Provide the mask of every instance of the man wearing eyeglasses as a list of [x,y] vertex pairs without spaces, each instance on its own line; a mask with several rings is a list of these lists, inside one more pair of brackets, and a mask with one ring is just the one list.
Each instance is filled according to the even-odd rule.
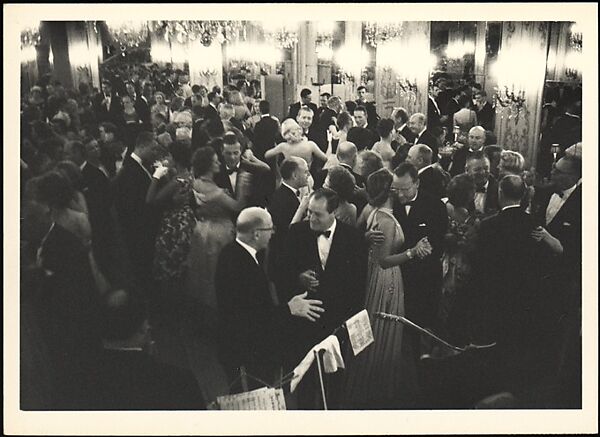
[[306,299],[307,293],[299,294],[291,298],[286,304],[276,306],[269,291],[269,280],[265,271],[263,254],[275,230],[271,216],[266,210],[256,207],[243,209],[238,217],[236,227],[236,240],[225,247],[219,257],[215,278],[221,325],[219,343],[220,359],[231,381],[241,374],[239,369],[243,366],[249,375],[269,383],[274,383],[282,362],[281,344],[285,344],[285,334],[292,316],[306,318],[310,322],[317,320],[323,311],[320,300]]

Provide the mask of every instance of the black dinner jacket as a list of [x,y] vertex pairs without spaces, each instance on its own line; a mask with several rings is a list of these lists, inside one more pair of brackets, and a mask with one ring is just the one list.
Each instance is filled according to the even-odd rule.
[[298,280],[300,273],[313,269],[318,275],[319,285],[315,293],[309,291],[309,298],[321,300],[325,311],[316,322],[300,319],[295,320],[293,331],[297,334],[295,355],[295,359],[301,359],[310,348],[328,336],[346,320],[364,307],[365,297],[367,258],[367,252],[363,235],[356,229],[346,224],[337,221],[326,266],[322,269],[317,246],[317,236],[310,228],[309,222],[305,221],[291,226],[285,246],[286,250],[285,260],[287,284],[287,295],[290,297],[303,291]]
[[150,105],[141,95],[137,95],[136,98],[134,107],[142,123],[146,126],[150,126],[150,120],[151,116]]
[[[433,102],[433,97],[428,95],[428,100],[427,123],[428,127],[435,127],[441,125],[441,109],[438,109]],[[437,101],[438,105],[439,108],[439,104]]]
[[449,175],[443,170],[435,166],[433,166],[426,169],[419,174],[419,189],[429,194],[437,199],[440,199],[446,196],[446,186]]
[[400,134],[406,139],[406,141],[412,145],[414,144],[414,139],[415,141],[416,135],[409,129],[408,125],[405,125],[401,131],[400,130]]
[[547,188],[537,188],[532,205],[536,223],[545,227],[551,235],[558,239],[561,243],[564,251],[562,256],[557,260],[561,271],[574,279],[581,276],[582,244],[582,188],[580,184],[569,197],[557,213],[550,223],[546,225],[545,221],[546,211],[554,190]]
[[270,116],[262,116],[260,120],[255,125],[253,133],[253,154],[259,159],[264,161],[264,155],[266,151],[275,147],[279,130],[279,125],[278,120]]
[[108,109],[101,103],[104,99],[104,94],[101,92],[95,95],[93,102],[93,105],[96,115],[98,122],[108,121],[113,123],[118,126],[122,126],[124,122],[123,119],[123,105],[120,97],[113,91],[111,94],[111,102]]
[[247,371],[254,376],[260,377],[267,367],[271,369],[280,363],[278,346],[282,340],[286,322],[291,317],[288,305],[284,303],[278,306],[273,303],[269,289],[267,276],[261,266],[256,263],[248,251],[235,241],[223,248],[218,259],[215,276],[215,281],[219,314],[219,352],[222,362],[231,377],[235,374],[240,365],[245,365]]
[[495,123],[495,112],[493,106],[487,101],[481,109],[475,108],[478,124],[487,130],[493,131]]
[[83,193],[86,199],[89,211],[89,218],[92,231],[92,242],[96,241],[100,242],[110,236],[111,222],[110,207],[111,209],[112,201],[110,182],[107,176],[98,168],[87,162],[82,169],[83,187]]
[[419,189],[417,197],[407,216],[404,205],[397,204],[394,208],[394,215],[399,222],[404,232],[405,241],[400,250],[404,251],[413,247],[422,238],[427,236],[434,252],[422,260],[414,259],[402,265],[402,270],[405,287],[405,301],[407,317],[414,321],[427,327],[434,327],[437,314],[437,308],[442,281],[442,267],[441,258],[444,249],[443,244],[444,238],[448,225],[448,219],[446,207],[440,200]]
[[[239,165],[239,170],[237,180],[239,184],[239,178],[240,172],[246,172],[251,174],[250,189],[248,200],[248,206],[252,206],[267,207],[268,199],[272,194],[275,188],[275,176],[271,170],[253,166],[242,161]],[[216,185],[228,191],[230,195],[234,196],[237,191],[233,189],[225,164],[223,163],[219,172],[213,177]]]
[[[498,182],[492,175],[488,175],[488,186],[486,190],[486,196],[484,206],[484,216],[488,216],[497,213],[500,209],[499,205],[498,190]],[[476,213],[474,209],[475,207],[474,202],[469,208],[471,212]]]
[[[308,105],[304,105],[300,102],[297,102],[290,105],[288,110],[288,114],[286,118],[291,118],[295,120],[302,105],[303,106],[307,106],[313,111],[313,115],[317,113],[318,107],[312,102],[311,101]],[[314,122],[314,117],[313,119],[313,124]]]
[[413,139],[413,144],[423,144],[429,146],[432,150],[432,162],[437,162],[438,158],[439,143],[436,137],[430,133],[430,132],[427,128],[418,138],[415,143]]
[[135,247],[136,251],[147,251],[152,255],[155,237],[158,231],[159,219],[159,214],[155,207],[146,203],[146,195],[151,182],[151,178],[130,155],[123,160],[123,165],[114,182],[114,191],[115,205],[119,222],[124,232],[124,237],[130,248]]
[[468,145],[465,145],[459,149],[455,151],[452,157],[450,166],[448,171],[452,177],[465,172],[466,163],[468,156],[473,153]]
[[221,120],[220,119],[219,111],[210,104],[204,108],[204,120],[215,119]]
[[533,240],[531,233],[535,226],[535,219],[519,207],[507,209],[485,219],[481,223],[476,237],[472,259],[473,282],[476,286],[476,291],[473,296],[472,303],[481,319],[477,335],[481,335],[481,341],[497,341],[501,347],[532,346],[542,333],[538,330],[547,310],[544,306],[549,298],[537,294],[541,285],[545,267],[540,261],[547,249]]

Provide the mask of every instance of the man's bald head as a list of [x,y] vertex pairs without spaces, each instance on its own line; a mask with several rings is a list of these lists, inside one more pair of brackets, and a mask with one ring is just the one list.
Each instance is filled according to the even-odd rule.
[[502,207],[506,206],[519,204],[525,194],[526,188],[525,184],[521,176],[515,175],[507,175],[502,178],[499,185],[499,201]]
[[486,132],[484,128],[480,126],[473,126],[469,131],[468,137],[468,141],[469,147],[475,150],[481,150],[485,146],[486,136]]
[[266,249],[274,230],[271,215],[267,210],[257,207],[250,207],[241,211],[238,217],[236,225],[237,231],[237,238],[257,250]]
[[339,144],[337,150],[336,155],[339,162],[354,167],[356,161],[357,153],[358,153],[356,145],[353,142],[346,141]]
[[408,124],[409,128],[414,134],[418,135],[425,129],[426,125],[426,116],[421,113],[414,113],[409,119]]
[[431,148],[426,145],[422,144],[418,144],[413,146],[409,149],[407,157],[407,161],[414,165],[418,169],[423,168],[431,164],[432,160],[433,153]]

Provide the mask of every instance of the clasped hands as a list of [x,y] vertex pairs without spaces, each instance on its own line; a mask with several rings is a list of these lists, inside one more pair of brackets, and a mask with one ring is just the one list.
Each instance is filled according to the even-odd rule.
[[[412,249],[412,250],[418,259],[422,259],[428,256],[432,253],[432,247],[427,237],[422,237]],[[376,230],[368,230],[365,235],[366,239],[373,245],[380,245],[385,241],[385,237],[382,231]]]
[[[314,299],[307,299],[308,291],[305,291],[304,293],[294,296],[288,303],[289,308],[292,315],[305,318],[312,322],[314,322],[321,317],[319,315],[325,311],[322,307],[322,301]],[[313,270],[307,270],[299,275],[299,280],[303,289],[311,291],[315,291],[319,284],[316,274]]]

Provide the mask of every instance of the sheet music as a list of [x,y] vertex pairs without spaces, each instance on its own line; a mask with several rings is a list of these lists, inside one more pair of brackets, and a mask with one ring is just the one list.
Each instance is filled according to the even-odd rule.
[[217,402],[221,410],[286,410],[285,400],[283,390],[279,389],[263,387],[252,391],[231,395],[221,396],[217,398]]
[[346,321],[346,327],[348,332],[354,355],[356,356],[361,352],[369,345],[374,342],[373,332],[372,331],[368,313],[366,309],[364,309]]

